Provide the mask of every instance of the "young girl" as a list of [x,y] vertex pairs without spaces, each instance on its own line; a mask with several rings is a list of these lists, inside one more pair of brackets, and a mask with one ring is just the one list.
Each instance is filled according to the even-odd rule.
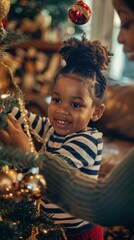
[[[103,144],[102,141],[102,133],[99,132],[94,128],[89,127],[90,120],[97,121],[102,116],[104,109],[104,105],[102,101],[105,91],[107,83],[106,79],[101,72],[106,69],[110,61],[111,53],[98,41],[88,41],[84,36],[81,41],[80,39],[72,38],[64,42],[59,52],[64,59],[66,63],[61,69],[55,78],[52,87],[51,102],[48,109],[48,118],[42,118],[31,113],[28,113],[32,126],[38,133],[41,137],[45,138],[44,152],[66,157],[66,161],[75,168],[79,168],[80,171],[91,176],[93,178],[97,179],[101,161]],[[44,207],[45,211],[51,214],[55,224],[59,224],[65,226],[68,240],[77,240],[81,239],[88,240],[103,240],[103,232],[101,227],[90,223],[81,219],[77,219],[65,212],[57,206],[47,201],[43,200],[42,203],[42,207]],[[18,109],[14,109],[7,119],[8,126],[6,131],[2,130],[0,134],[0,138],[7,144],[11,144],[16,147],[20,147],[26,151],[30,150],[27,136],[26,136],[18,122],[23,123]],[[12,116],[14,115],[17,119],[17,120]]]

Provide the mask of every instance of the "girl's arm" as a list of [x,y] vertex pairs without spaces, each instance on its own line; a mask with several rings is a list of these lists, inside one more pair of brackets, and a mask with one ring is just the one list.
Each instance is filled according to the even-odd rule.
[[[48,118],[39,116],[36,114],[32,114],[34,113],[28,112],[26,109],[26,114],[29,120],[32,127],[36,132],[37,133],[41,136],[39,137],[44,137],[44,136],[48,129],[50,125],[49,120],[48,122]],[[19,109],[20,108],[14,107],[13,111],[11,112],[14,117],[15,115],[15,117],[19,123],[23,126],[24,122],[23,116],[21,116],[21,113]]]
[[[5,130],[1,129],[0,132],[0,139],[3,143],[11,145],[15,147],[19,147],[23,150],[26,151],[30,151],[31,149],[30,143],[29,139],[22,128],[23,124],[24,126],[24,121],[19,109],[15,107],[10,115],[9,113],[7,120],[6,118],[7,126]],[[29,112],[27,112],[28,116],[29,119],[32,127],[35,131],[35,132],[39,134],[39,136],[44,137],[50,125],[48,118],[44,117],[43,118],[35,114],[33,114]]]

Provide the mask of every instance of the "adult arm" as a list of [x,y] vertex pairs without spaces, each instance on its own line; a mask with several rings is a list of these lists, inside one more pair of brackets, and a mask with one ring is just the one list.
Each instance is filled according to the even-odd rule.
[[68,165],[65,161],[60,158],[56,157],[53,160],[53,157],[45,158],[44,167],[41,173],[45,176],[47,184],[47,190],[45,194],[52,202],[56,203],[65,210],[70,213],[77,217],[85,219],[85,220],[99,224],[103,226],[112,226],[124,224],[132,224],[134,221],[134,147],[130,152],[111,172],[104,179],[100,179],[97,181],[92,179],[88,176],[82,173],[78,170]]

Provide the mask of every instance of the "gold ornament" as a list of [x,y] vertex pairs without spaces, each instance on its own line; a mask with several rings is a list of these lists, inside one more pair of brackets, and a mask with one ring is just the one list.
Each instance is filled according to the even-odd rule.
[[18,184],[17,175],[16,171],[12,169],[9,169],[8,166],[5,166],[5,169],[4,167],[1,173],[0,171],[0,196],[6,199],[9,199],[14,197],[14,193],[16,192],[18,188]]
[[43,193],[46,188],[46,181],[44,177],[40,174],[33,174],[29,173],[25,175],[20,183],[20,184],[19,188],[21,193],[24,197],[28,198],[28,200],[33,200],[31,201],[38,199],[40,199],[42,197]]
[[2,21],[7,15],[10,9],[10,0],[0,0],[0,24]]
[[4,172],[1,172],[0,175],[0,196],[2,196],[6,194],[10,194],[12,189],[12,180],[9,175]]
[[13,185],[17,187],[18,185],[18,173],[13,169],[8,169],[4,171],[6,172],[4,173],[8,174],[8,175],[12,180]]

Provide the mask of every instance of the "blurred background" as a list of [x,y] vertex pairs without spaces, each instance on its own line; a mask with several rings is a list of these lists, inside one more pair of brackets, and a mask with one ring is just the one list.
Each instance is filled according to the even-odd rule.
[[[85,0],[85,2],[90,8],[92,12],[90,20],[85,25],[75,25],[70,19],[68,13],[68,9],[77,2],[73,0],[64,1],[60,0],[11,0],[11,6],[7,17],[3,21],[4,28],[8,31],[12,31],[22,33],[22,42],[24,41],[24,37],[26,38],[25,42],[8,48],[9,55],[4,55],[4,61],[10,65],[14,74],[16,81],[24,90],[37,92],[43,95],[48,93],[51,80],[60,66],[60,60],[57,52],[63,40],[72,36],[82,37],[81,36],[83,32],[92,40],[99,39],[106,45],[107,45],[114,54],[112,61],[106,75],[115,81],[119,81],[128,83],[134,80],[134,63],[128,61],[123,51],[122,46],[118,44],[117,39],[120,23],[119,19],[113,9],[111,1],[103,0],[100,1],[96,0]],[[4,77],[5,79],[7,74],[3,72]],[[14,40],[11,45],[16,44]],[[0,69],[0,71],[4,71]]]

